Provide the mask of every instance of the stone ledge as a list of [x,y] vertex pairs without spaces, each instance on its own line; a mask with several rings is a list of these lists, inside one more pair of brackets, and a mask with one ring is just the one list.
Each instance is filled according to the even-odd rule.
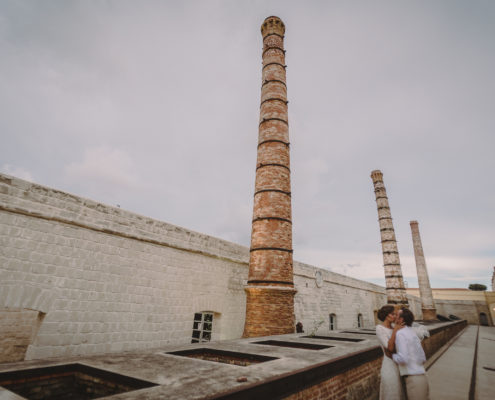
[[[166,347],[152,350],[53,360],[42,360],[0,365],[0,372],[77,362],[155,383],[156,387],[133,393],[122,394],[120,398],[129,400],[142,398],[178,400],[199,399],[242,399],[263,398],[278,399],[287,398],[292,400],[308,398],[314,392],[318,392],[321,399],[372,399],[377,397],[379,388],[379,377],[382,354],[376,337],[368,331],[356,331],[356,333],[332,332],[332,336],[364,339],[359,342],[349,342],[324,340],[325,344],[331,343],[333,347],[315,351],[296,348],[260,345],[253,343],[264,338],[255,338]],[[167,353],[178,351],[185,351],[200,348],[214,349],[226,352],[235,352],[272,357],[274,360],[244,367],[176,356]],[[430,349],[434,348],[433,344],[441,346],[466,325],[465,321],[430,324],[426,328],[432,332]],[[322,340],[314,338],[303,338],[300,333],[265,337],[287,341],[321,344]]]
[[101,232],[193,252],[244,264],[248,264],[249,254],[247,247],[150,218],[114,207],[100,203],[61,191],[26,181],[0,173],[0,210],[11,213],[75,226]]

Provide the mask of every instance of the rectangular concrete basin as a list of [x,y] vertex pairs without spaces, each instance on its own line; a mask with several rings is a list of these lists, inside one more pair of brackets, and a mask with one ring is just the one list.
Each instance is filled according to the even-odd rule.
[[360,342],[366,340],[364,339],[348,338],[332,336],[302,336],[302,338],[320,339],[323,340],[331,340],[349,342]]
[[267,341],[252,342],[252,344],[257,344],[275,346],[292,348],[296,348],[314,350],[319,350],[334,347],[334,346],[315,344],[311,343],[297,342],[286,341],[270,340],[265,340]]
[[265,362],[277,359],[278,358],[253,354],[252,354],[205,348],[201,348],[197,349],[194,349],[164,353],[166,354],[191,358],[234,365],[239,366],[247,366],[254,364]]
[[29,400],[42,400],[67,399],[88,400],[155,386],[156,384],[88,366],[76,363],[46,367],[11,371],[0,373],[0,386]]

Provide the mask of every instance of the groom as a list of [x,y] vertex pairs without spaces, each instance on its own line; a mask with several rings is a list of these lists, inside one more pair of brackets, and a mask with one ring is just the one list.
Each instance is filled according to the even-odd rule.
[[422,347],[419,339],[415,332],[411,327],[414,320],[414,314],[408,309],[404,308],[398,312],[397,323],[404,322],[406,326],[397,331],[395,342],[397,352],[392,355],[393,359],[399,366],[400,375],[404,378],[408,400],[429,400],[429,389],[424,367],[423,365],[426,360],[425,354]]

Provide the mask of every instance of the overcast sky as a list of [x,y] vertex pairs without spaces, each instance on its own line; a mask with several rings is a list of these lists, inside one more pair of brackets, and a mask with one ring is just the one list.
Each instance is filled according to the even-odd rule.
[[409,220],[418,220],[432,287],[467,287],[469,283],[490,284],[495,258],[495,2],[490,0],[364,1],[38,1],[0,1],[0,171],[18,177],[227,240],[249,246],[253,201],[261,78],[261,22],[271,14],[284,20],[289,108],[293,205],[293,243],[295,260],[384,285],[384,277],[377,212],[370,172],[377,168],[383,172],[398,242],[404,277],[410,287],[418,287]]

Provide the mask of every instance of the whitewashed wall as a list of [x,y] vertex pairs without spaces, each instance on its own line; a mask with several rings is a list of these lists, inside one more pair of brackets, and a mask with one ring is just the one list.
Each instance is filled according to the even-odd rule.
[[[244,287],[247,279],[249,250],[245,247],[45,187],[0,174],[0,311],[7,311],[12,324],[12,310],[34,310],[40,312],[33,341],[27,349],[25,359],[79,355],[158,347],[168,344],[190,343],[194,312],[211,311],[215,313],[213,340],[239,338],[243,331],[245,307]],[[307,333],[317,320],[324,319],[319,332],[329,331],[328,317],[331,312],[337,314],[337,329],[357,328],[357,314],[362,313],[365,328],[375,326],[374,311],[386,302],[385,289],[379,286],[296,262],[294,266],[294,278],[297,291],[295,302],[296,320],[302,322]],[[322,280],[315,279],[318,270]]]

